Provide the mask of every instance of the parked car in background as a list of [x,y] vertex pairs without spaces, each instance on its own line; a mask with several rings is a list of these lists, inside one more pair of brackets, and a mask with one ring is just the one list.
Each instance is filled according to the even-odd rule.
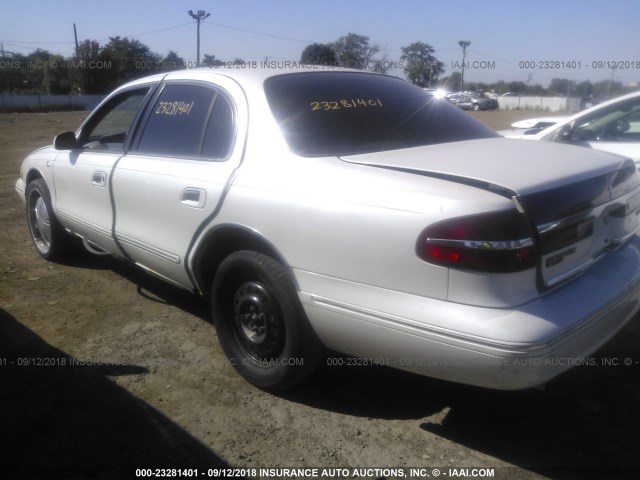
[[225,70],[195,69],[156,75],[126,84],[107,97],[75,132],[60,133],[51,145],[35,151],[23,161],[15,188],[25,205],[29,233],[40,256],[52,261],[74,253],[73,235],[92,253],[113,255],[169,283],[209,298],[218,339],[229,361],[247,381],[272,391],[293,386],[312,372],[326,348],[362,359],[353,365],[379,364],[448,380],[498,389],[521,389],[540,385],[580,362],[611,338],[637,312],[640,302],[640,240],[636,235],[640,210],[640,178],[633,162],[620,157],[547,142],[524,142],[505,139],[445,101],[395,77],[342,69],[276,70]]
[[570,144],[622,155],[632,159],[640,166],[640,92],[635,92],[602,103],[569,117],[547,128],[537,131],[530,132],[526,131],[516,138]]
[[476,95],[464,92],[465,93],[454,93],[444,96],[448,101],[454,105],[464,110],[474,110],[474,111],[495,109],[492,99],[483,98]]
[[499,107],[499,103],[497,99],[497,95],[493,94],[491,94],[481,91],[476,91],[478,92],[470,93],[473,96],[481,98],[489,101],[491,106],[490,105],[490,109],[498,109]]

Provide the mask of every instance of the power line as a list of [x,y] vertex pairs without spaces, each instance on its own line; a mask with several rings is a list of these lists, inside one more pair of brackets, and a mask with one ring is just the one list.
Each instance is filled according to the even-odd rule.
[[298,39],[260,32],[255,31],[227,25],[217,23],[213,22],[206,21],[202,23],[229,29],[239,31],[256,35],[262,36],[284,40],[297,42],[301,43],[310,44],[315,43],[315,42],[307,40]]
[[[75,43],[74,41],[56,42],[33,41],[11,40],[0,40],[1,42],[15,46],[23,46],[20,48],[31,48],[22,45],[70,45]],[[193,21],[181,24],[145,32],[135,34],[121,35],[124,37],[138,37],[175,29],[187,26],[192,25]],[[111,37],[103,39],[96,39],[96,41],[101,42],[105,42],[109,41]]]

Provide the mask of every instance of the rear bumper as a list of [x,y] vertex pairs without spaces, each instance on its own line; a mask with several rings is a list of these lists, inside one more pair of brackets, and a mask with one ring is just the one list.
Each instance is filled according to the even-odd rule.
[[295,271],[301,290],[300,297],[314,329],[326,346],[335,350],[360,357],[371,363],[377,363],[441,379],[490,388],[507,390],[529,388],[545,383],[561,373],[575,366],[592,364],[587,358],[610,339],[633,317],[640,307],[640,240],[637,236],[624,248],[607,256],[606,261],[599,262],[578,278],[541,298],[515,308],[501,309],[472,306],[424,298],[302,272]]

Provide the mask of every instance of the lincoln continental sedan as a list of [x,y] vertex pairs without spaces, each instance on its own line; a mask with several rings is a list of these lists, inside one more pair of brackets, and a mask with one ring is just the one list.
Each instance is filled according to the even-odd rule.
[[292,70],[233,70],[197,69],[147,77],[119,87],[92,112],[76,132],[59,133],[51,145],[31,153],[22,164],[16,190],[25,204],[30,235],[40,256],[52,261],[71,254],[80,243],[93,254],[110,254],[176,286],[200,294],[211,302],[212,316],[222,350],[239,373],[251,384],[270,391],[291,387],[307,377],[328,351],[441,379],[496,389],[522,389],[541,385],[584,360],[617,333],[638,312],[640,293],[640,242],[637,236],[640,211],[640,179],[633,162],[627,158],[562,144],[504,139],[454,106],[401,79],[372,73],[311,67]]

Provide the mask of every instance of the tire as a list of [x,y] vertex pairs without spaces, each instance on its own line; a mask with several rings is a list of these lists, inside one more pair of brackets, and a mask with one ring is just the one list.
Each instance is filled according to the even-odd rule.
[[52,209],[50,193],[46,183],[43,179],[39,178],[30,182],[25,191],[27,220],[32,240],[39,254],[44,258],[51,261],[59,260],[67,256],[70,250],[70,237],[56,218]]
[[475,111],[479,111],[480,109],[480,105],[476,103],[475,105],[474,103],[472,109]]
[[268,391],[284,390],[298,384],[314,371],[322,356],[323,348],[309,324],[287,270],[282,264],[267,256],[254,251],[238,251],[228,256],[219,267],[212,286],[212,312],[214,322],[221,346],[231,364],[244,379],[255,386]]

